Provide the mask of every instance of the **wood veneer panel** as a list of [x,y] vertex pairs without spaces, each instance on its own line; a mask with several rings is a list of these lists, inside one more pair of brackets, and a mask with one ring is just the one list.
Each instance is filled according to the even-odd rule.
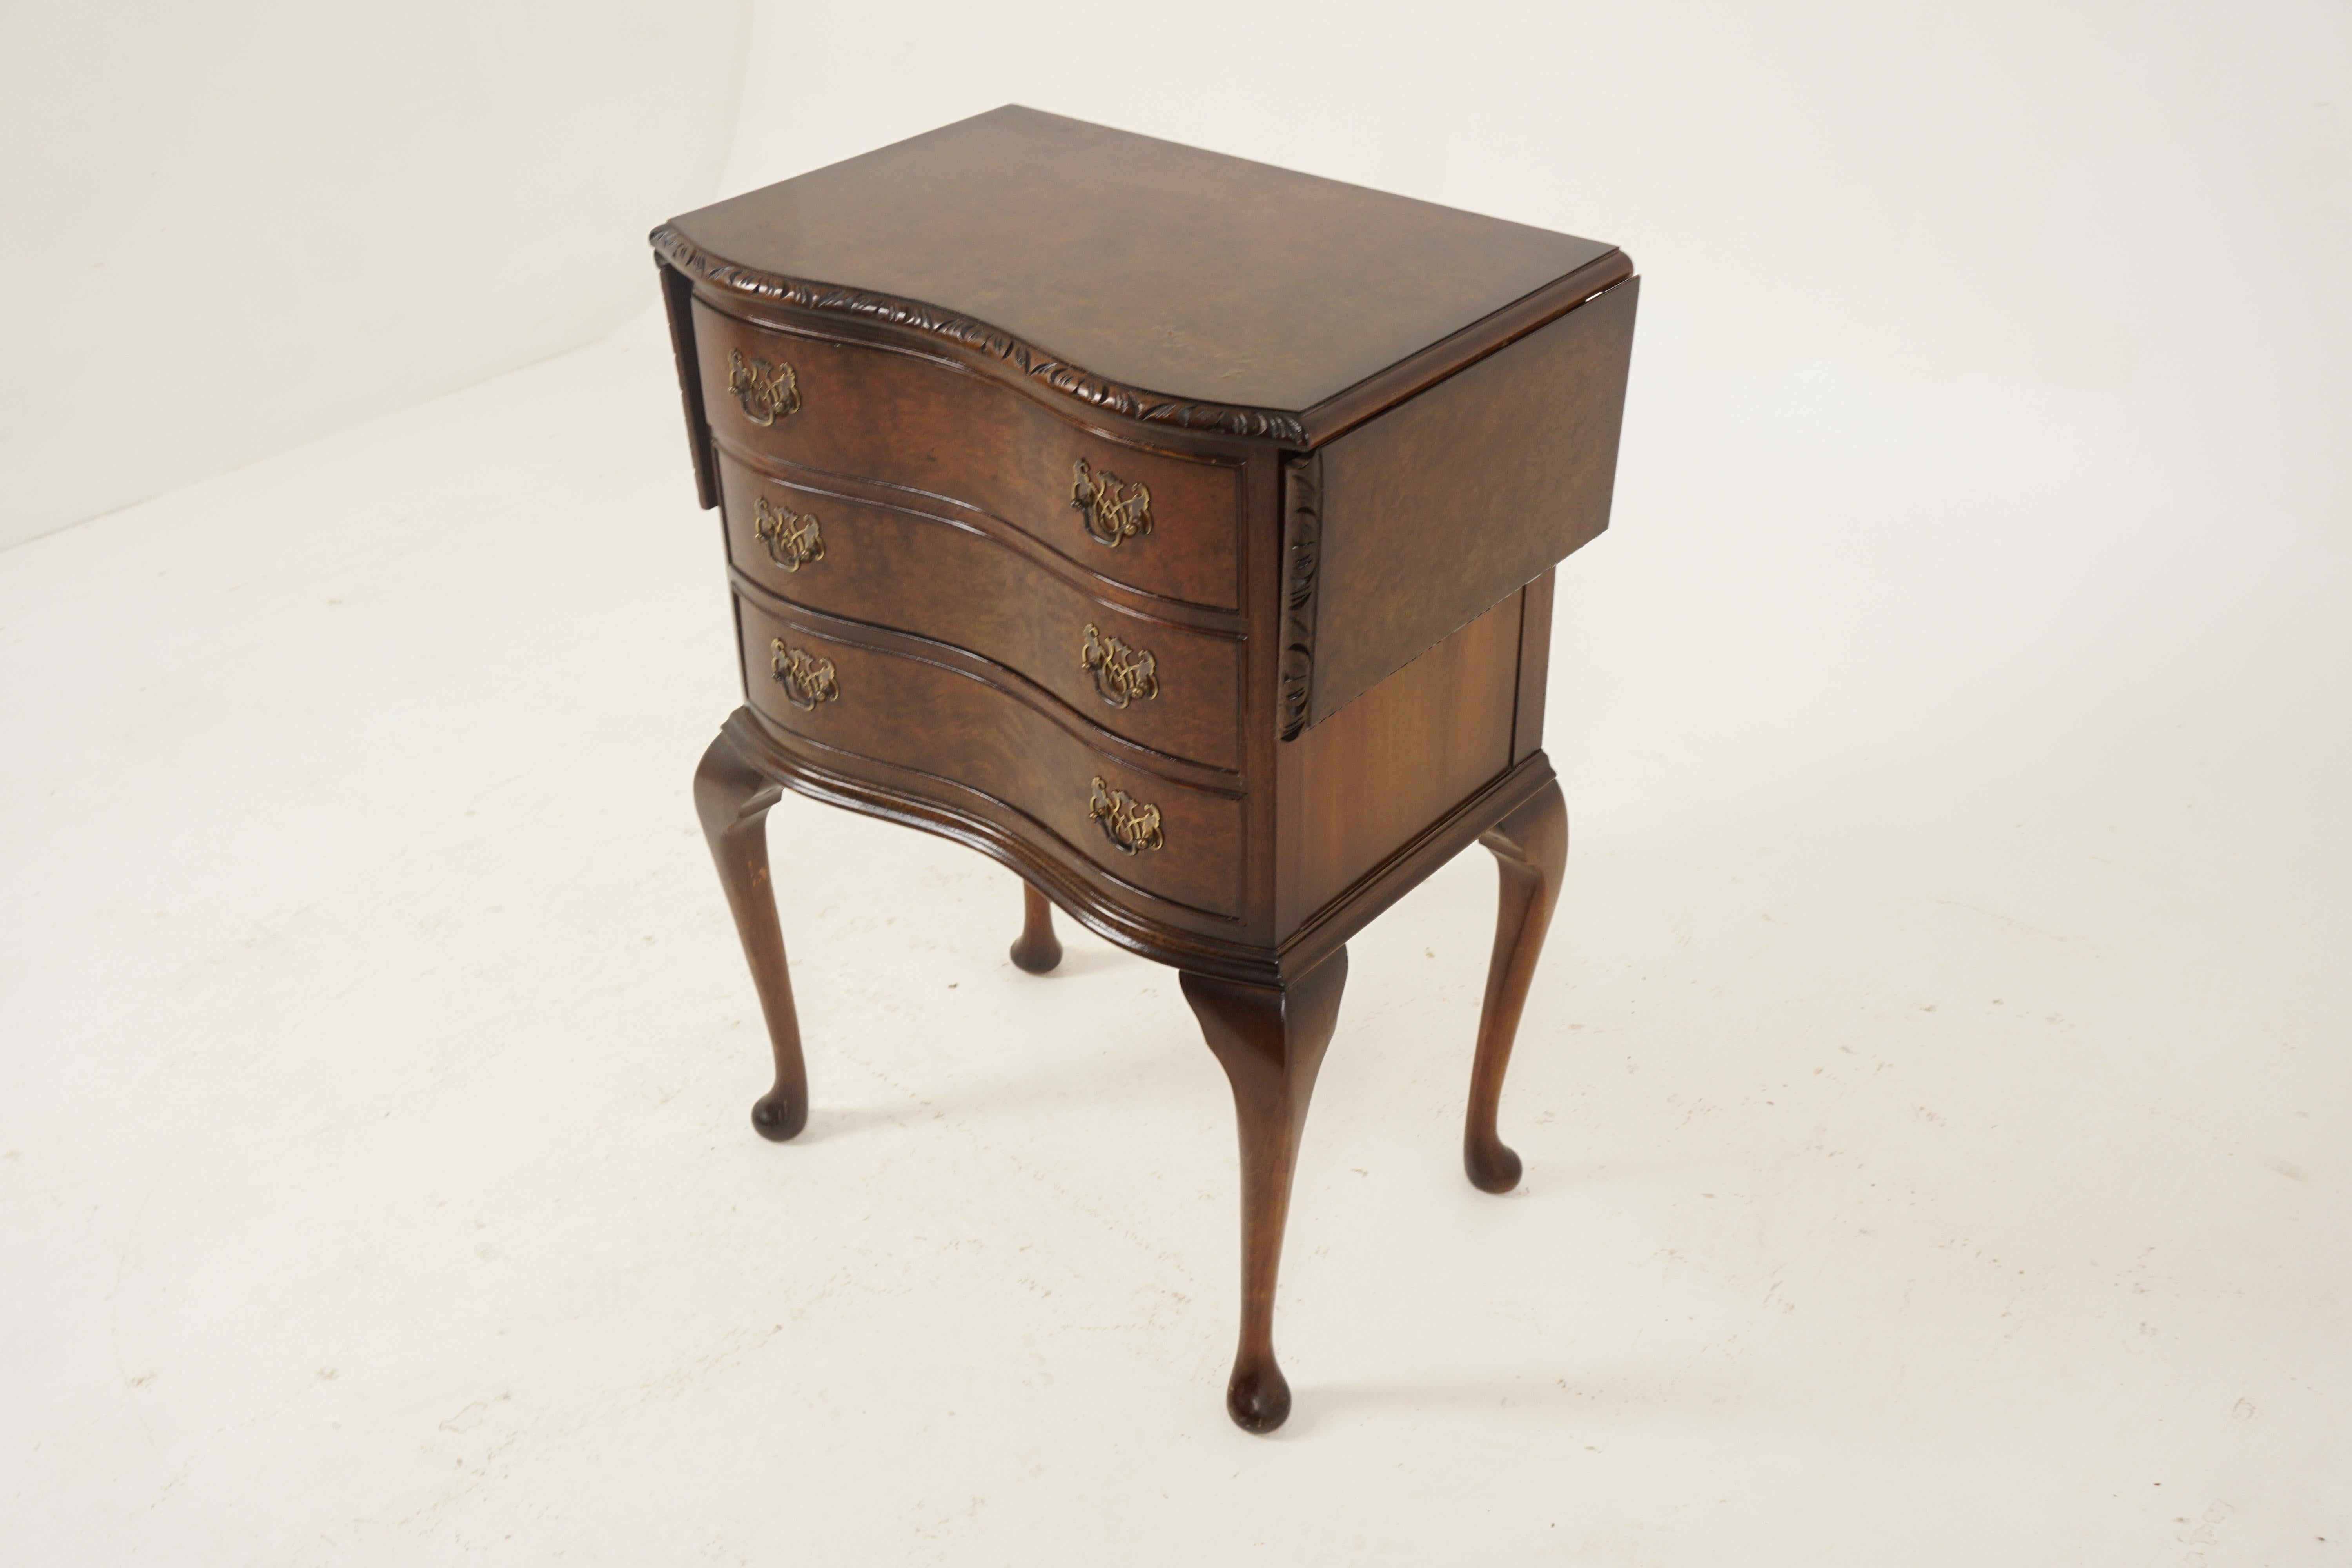
[[[1140,418],[1170,417],[1160,402],[1199,405],[1175,422],[1295,442],[1301,437],[1297,416],[1612,253],[1611,246],[1009,105],[922,135],[677,217],[657,239],[673,260],[704,277],[820,308],[904,320],[1004,358],[1017,353],[1055,384],[1089,378],[1112,384]],[[1272,416],[1217,420],[1218,409]]]
[[[740,571],[781,599],[877,626],[903,626],[1020,672],[1063,700],[1077,716],[1143,745],[1233,771],[1240,765],[1239,719],[1244,647],[1240,634],[1206,635],[1139,615],[1116,601],[1093,595],[1011,546],[1012,531],[990,535],[955,517],[860,500],[830,488],[809,469],[768,474],[722,455],[719,468],[730,558]],[[1083,658],[1088,626],[1153,660],[1151,697],[1112,707]],[[760,507],[783,511],[819,531],[822,557],[784,568],[757,531]]]
[[708,510],[719,505],[719,492],[701,391],[700,375],[691,315],[691,281],[657,258],[656,263],[681,393],[699,507]]
[[1321,536],[1308,724],[1318,725],[1419,655],[1517,590],[1604,530],[1608,522],[1639,279],[1633,278],[1321,448]]
[[1281,926],[1286,933],[1510,764],[1521,625],[1519,598],[1515,595],[1430,650],[1325,723],[1307,730],[1280,751],[1285,847],[1294,857]]
[[1517,695],[1512,752],[1514,763],[1526,759],[1540,748],[1547,694],[1551,625],[1554,605],[1554,573],[1549,570],[1523,589]]
[[[1030,821],[1027,837],[1080,854],[1104,872],[1140,890],[1195,911],[1233,919],[1238,911],[1243,804],[1234,796],[1188,787],[1091,747],[1030,702],[963,669],[837,635],[813,617],[799,619],[739,595],[745,685],[750,705],[777,728],[837,753],[835,764],[852,769],[864,757],[927,775],[942,799],[967,793],[1017,811]],[[1096,778],[1160,809],[1165,847],[1131,855],[1119,853],[1088,814]],[[773,640],[831,662],[835,696],[806,710],[794,707],[771,674]]]
[[[1108,580],[1188,603],[1231,610],[1240,603],[1236,543],[1240,502],[1240,466],[1148,449],[1078,425],[1044,404],[946,359],[756,326],[698,301],[693,308],[704,406],[719,447],[839,474],[860,477],[981,509],[1053,547],[1074,564]],[[1073,503],[1074,464],[1083,458],[1094,473],[1148,489],[1151,529],[1110,547],[1091,537]],[[799,410],[759,426],[729,394],[730,354],[793,366]]]

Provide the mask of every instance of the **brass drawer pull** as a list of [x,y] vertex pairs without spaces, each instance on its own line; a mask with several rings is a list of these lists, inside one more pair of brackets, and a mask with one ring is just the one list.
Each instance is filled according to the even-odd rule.
[[1122,710],[1135,701],[1154,700],[1159,693],[1154,656],[1147,649],[1131,647],[1115,636],[1105,637],[1091,622],[1084,627],[1085,638],[1081,652],[1082,667],[1091,673],[1099,697],[1107,706]]
[[782,638],[772,639],[772,674],[793,707],[809,710],[823,703],[838,700],[840,694],[835,664],[828,658],[813,656],[801,647],[788,646]]
[[1083,514],[1084,526],[1089,537],[1107,547],[1115,548],[1124,540],[1148,534],[1151,531],[1150,498],[1148,487],[1139,482],[1123,485],[1112,472],[1091,470],[1085,458],[1076,460],[1070,506]]
[[788,572],[797,572],[802,566],[824,559],[824,544],[816,515],[798,514],[784,507],[775,506],[764,496],[755,498],[755,531],[774,564]]
[[1098,823],[1107,839],[1122,853],[1130,856],[1146,851],[1158,851],[1164,847],[1160,807],[1137,801],[1122,791],[1110,787],[1099,775],[1091,779],[1092,792],[1088,805],[1088,818]]
[[762,358],[746,359],[740,350],[730,349],[728,392],[738,399],[746,416],[760,426],[772,426],[777,418],[798,412],[802,405],[795,374],[789,363],[780,361],[772,365]]

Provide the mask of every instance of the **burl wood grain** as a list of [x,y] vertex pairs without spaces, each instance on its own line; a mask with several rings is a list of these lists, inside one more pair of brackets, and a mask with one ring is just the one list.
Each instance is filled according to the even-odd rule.
[[[992,327],[1075,372],[1171,402],[1303,412],[1612,252],[1611,246],[1011,106],[679,216],[670,226],[699,249],[740,268],[819,285],[807,298],[856,295],[929,307],[979,326],[957,331],[982,343]],[[1297,440],[1297,431],[1228,425],[1236,431]]]
[[[791,602],[871,624],[910,627],[1024,673],[1060,699],[1074,715],[1157,750],[1230,770],[1239,765],[1243,645],[1237,630],[1213,634],[1143,615],[1084,586],[1095,579],[1059,565],[1059,558],[1028,544],[1025,536],[942,507],[931,512],[852,498],[840,484],[806,470],[767,474],[723,455],[719,466],[730,557],[740,571]],[[1086,663],[1087,626],[1152,658],[1151,697],[1110,688],[1126,705],[1115,706]],[[813,561],[771,547],[756,531],[761,504],[814,520],[824,553]]]
[[[971,671],[856,640],[845,622],[826,622],[739,594],[745,683],[751,705],[777,727],[823,747],[927,773],[942,791],[972,791],[1023,813],[1039,837],[1062,844],[1132,887],[1196,910],[1230,916],[1239,909],[1241,803],[1234,797],[1186,784],[1095,749],[1038,706]],[[1087,814],[1095,777],[1161,812],[1165,847],[1129,855],[1118,851]],[[772,642],[777,638],[834,664],[839,696],[806,710],[794,706],[772,672]]]
[[[1222,608],[1238,605],[1239,467],[1142,448],[1080,427],[1029,396],[941,360],[807,334],[766,331],[697,302],[694,312],[705,414],[719,444],[839,474],[861,477],[977,507],[1029,532],[1084,571],[1176,600]],[[1082,512],[1071,506],[1075,464],[1083,458],[1090,471],[1147,487],[1151,531],[1108,547],[1087,535]],[[793,366],[801,404],[799,411],[757,425],[728,392],[731,353]]]
[[1034,887],[1024,885],[1024,919],[1023,931],[1010,948],[1008,955],[1016,967],[1034,974],[1046,974],[1059,965],[1064,950],[1054,930],[1051,901]]
[[1336,441],[1322,451],[1322,535],[1310,722],[1318,722],[1602,531],[1609,520],[1638,279],[1630,279]]

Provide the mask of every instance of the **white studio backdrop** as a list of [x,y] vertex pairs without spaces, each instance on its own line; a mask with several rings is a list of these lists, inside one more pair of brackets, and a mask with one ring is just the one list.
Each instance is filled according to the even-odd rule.
[[[0,113],[8,128],[0,426],[9,537],[54,529],[0,561],[0,1543],[8,1562],[243,1562],[762,1561],[784,1536],[823,1562],[1441,1562],[1468,1537],[1500,1560],[1651,1563],[2332,1563],[2344,1536],[2347,1154],[2352,603],[2352,22],[2340,5],[1868,7],[914,5],[584,10],[432,3],[399,11],[0,15]],[[1273,1445],[1234,1432],[1219,1408],[1234,1322],[1231,1101],[1170,976],[1079,934],[1050,983],[1010,972],[1013,879],[954,846],[791,797],[772,816],[817,1097],[810,1132],[778,1151],[743,1122],[765,1079],[762,1026],[687,796],[691,761],[738,693],[715,522],[697,510],[644,233],[662,216],[1011,101],[1623,244],[1645,277],[1613,526],[1561,570],[1548,732],[1578,837],[1504,1106],[1529,1186],[1498,1205],[1460,1181],[1456,1121],[1495,905],[1486,856],[1466,854],[1363,932],[1301,1168],[1277,1329],[1298,1410]]]
[[586,5],[543,0],[422,0],[394,7],[226,0],[207,5],[0,6],[0,547],[47,532],[593,340],[642,310],[650,295],[643,234],[653,217],[706,198],[735,128],[750,0]]

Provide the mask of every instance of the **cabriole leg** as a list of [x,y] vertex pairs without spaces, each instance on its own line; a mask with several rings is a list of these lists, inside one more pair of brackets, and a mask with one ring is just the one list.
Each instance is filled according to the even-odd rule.
[[1231,1418],[1250,1432],[1267,1433],[1281,1426],[1290,1411],[1290,1390],[1274,1354],[1271,1326],[1275,1289],[1298,1145],[1314,1082],[1334,1027],[1348,968],[1344,948],[1281,987],[1253,985],[1184,972],[1181,986],[1232,1084],[1239,1131],[1243,1232],[1242,1306],[1239,1344],[1226,1397]]
[[731,721],[707,750],[697,771],[694,788],[697,809],[740,938],[768,1027],[775,1065],[774,1087],[754,1105],[751,1120],[761,1135],[775,1141],[789,1140],[804,1128],[808,1106],[805,1069],[768,858],[764,828],[767,812],[780,797],[781,788],[752,765],[731,740]]
[[1496,855],[1500,879],[1498,921],[1480,1022],[1469,1096],[1464,1146],[1465,1164],[1471,1183],[1488,1193],[1507,1193],[1517,1186],[1523,1172],[1520,1158],[1498,1139],[1496,1124],[1499,1096],[1519,1021],[1562,881],[1568,845],[1568,825],[1563,799],[1555,779],[1482,837],[1481,842]]

